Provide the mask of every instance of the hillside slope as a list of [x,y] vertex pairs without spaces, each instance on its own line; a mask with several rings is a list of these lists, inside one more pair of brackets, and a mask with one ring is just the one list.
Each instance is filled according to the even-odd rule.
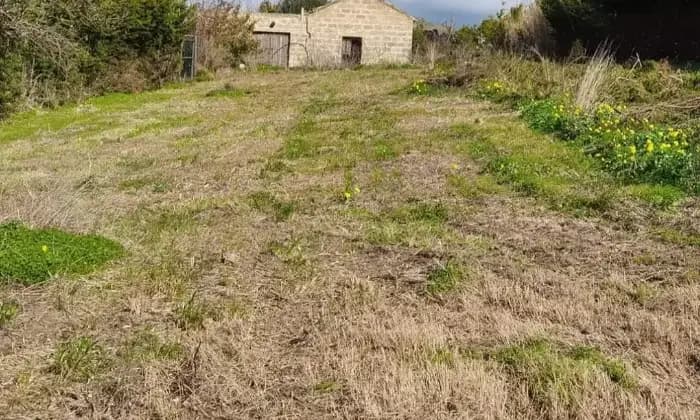
[[491,418],[697,418],[700,414],[700,283],[700,219],[697,200],[688,199],[663,210],[647,202],[654,186],[620,185],[579,150],[528,129],[515,115],[454,90],[417,97],[405,92],[421,73],[411,69],[367,69],[352,71],[244,73],[225,81],[179,86],[144,95],[100,97],[79,106],[17,116],[0,127],[0,223],[15,219],[34,227],[50,226],[76,233],[97,233],[123,244],[126,256],[87,276],[56,276],[46,283],[28,287],[13,283],[0,284],[0,411],[3,418]]

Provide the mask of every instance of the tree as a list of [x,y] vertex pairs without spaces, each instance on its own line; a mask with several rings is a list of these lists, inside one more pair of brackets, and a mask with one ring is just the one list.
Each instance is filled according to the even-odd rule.
[[253,36],[254,23],[248,14],[241,13],[240,5],[220,0],[200,5],[197,26],[197,35],[199,40],[198,63],[208,70],[215,71],[227,65],[232,66],[240,63],[244,56],[257,48],[257,43]]
[[697,25],[700,20],[700,3],[692,0],[538,0],[539,5],[554,30],[560,54],[566,54],[573,44],[578,41],[589,50],[595,49],[599,43],[610,40],[617,50],[619,56],[624,57],[637,53],[646,58],[660,58],[664,57],[693,59],[700,56],[700,40],[697,36]]

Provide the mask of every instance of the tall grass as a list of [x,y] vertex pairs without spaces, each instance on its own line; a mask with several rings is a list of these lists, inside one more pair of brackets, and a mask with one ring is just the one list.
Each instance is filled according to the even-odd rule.
[[592,111],[599,101],[604,86],[615,63],[609,44],[603,42],[596,50],[593,56],[587,66],[578,88],[576,96],[575,103],[578,107],[588,112]]

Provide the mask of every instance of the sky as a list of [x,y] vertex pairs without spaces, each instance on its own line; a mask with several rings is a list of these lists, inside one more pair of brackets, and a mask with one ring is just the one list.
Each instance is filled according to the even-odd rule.
[[[457,25],[472,24],[478,23],[490,15],[494,14],[503,7],[503,0],[388,0],[393,4],[416,18],[422,17],[431,22],[436,23],[444,23],[449,22]],[[506,7],[510,7],[522,2],[526,2],[529,0],[505,0]],[[246,0],[243,2],[254,9],[259,2],[259,0]]]

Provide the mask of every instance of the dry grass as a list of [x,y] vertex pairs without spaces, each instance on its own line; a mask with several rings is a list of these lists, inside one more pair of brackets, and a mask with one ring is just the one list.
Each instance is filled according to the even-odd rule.
[[600,98],[603,93],[602,90],[609,79],[611,70],[614,64],[614,56],[607,44],[602,44],[596,50],[589,62],[577,90],[575,104],[584,110],[590,112],[599,102]]
[[[18,218],[34,224],[99,233],[125,244],[129,255],[104,271],[27,288],[11,284],[0,285],[0,302],[12,302],[13,315],[0,329],[0,410],[3,418],[205,419],[210,418],[482,418],[486,419],[697,418],[700,412],[697,338],[700,334],[700,266],[695,245],[657,240],[658,222],[689,232],[697,228],[697,202],[671,216],[661,214],[627,225],[624,218],[575,217],[543,207],[547,202],[517,194],[508,184],[496,184],[478,150],[485,135],[499,136],[498,150],[506,149],[517,132],[517,148],[547,153],[542,136],[520,136],[524,129],[513,116],[502,115],[455,92],[412,98],[396,93],[421,76],[417,69],[365,69],[354,71],[250,73],[164,92],[172,98],[117,110],[102,111],[109,123],[82,132],[82,122],[52,131],[40,131],[0,147],[1,220]],[[603,359],[618,361],[635,386],[623,386],[600,368]],[[226,83],[249,93],[242,96],[206,96]],[[566,350],[586,346],[601,349],[596,359],[579,358]],[[555,349],[537,353],[521,343],[544,338]],[[639,203],[629,203],[616,212],[638,212]],[[504,358],[510,349],[522,349],[516,357]],[[472,126],[455,134],[454,126]]]

